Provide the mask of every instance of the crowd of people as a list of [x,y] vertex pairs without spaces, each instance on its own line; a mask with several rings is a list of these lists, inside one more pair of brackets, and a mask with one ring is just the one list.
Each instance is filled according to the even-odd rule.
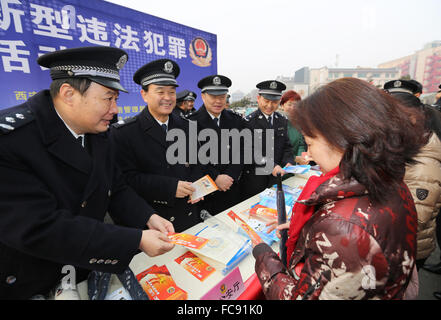
[[[256,271],[267,299],[415,299],[418,285],[417,269],[422,268],[441,273],[441,265],[427,266],[425,261],[435,248],[435,232],[440,233],[436,221],[441,205],[441,117],[437,109],[422,104],[415,94],[419,83],[402,80],[391,81],[383,90],[356,78],[343,78],[327,84],[305,99],[279,81],[269,80],[257,82],[257,110],[245,118],[228,108],[228,91],[233,82],[228,77],[217,74],[197,80],[203,105],[195,108],[196,93],[185,89],[178,92],[180,67],[173,59],[159,59],[139,67],[133,76],[146,107],[136,116],[111,124],[118,111],[116,104],[120,91],[125,91],[120,82],[119,73],[128,58],[126,51],[108,47],[85,47],[56,51],[38,58],[38,64],[49,69],[52,80],[49,90],[43,90],[23,104],[0,111],[0,226],[0,299],[30,299],[38,296],[53,297],[63,276],[62,269],[67,264],[75,267],[78,283],[90,277],[93,271],[119,274],[130,271],[129,262],[139,250],[152,257],[160,255],[173,249],[167,234],[183,231],[201,222],[200,211],[205,210],[215,215],[272,186],[278,174],[285,175],[284,166],[315,162],[323,173],[320,177],[310,177],[294,207],[291,222],[277,227],[279,231],[288,228],[287,261],[283,261],[264,243],[255,246]],[[192,200],[193,182],[208,174],[219,190],[201,198]],[[172,164],[168,150],[179,139],[168,134],[177,130],[184,134],[185,159]],[[250,143],[223,135],[224,131],[250,134]],[[113,218],[114,224],[103,223],[106,212]],[[197,126],[196,137],[192,134],[192,126]],[[285,113],[278,112],[279,105]]]

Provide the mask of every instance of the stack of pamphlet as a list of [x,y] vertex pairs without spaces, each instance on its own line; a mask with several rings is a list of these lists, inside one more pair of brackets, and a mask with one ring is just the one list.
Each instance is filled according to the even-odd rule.
[[161,266],[154,265],[137,275],[136,277],[140,284],[151,300],[187,300],[188,295],[187,292],[177,286],[170,273],[168,269],[165,265]]
[[238,230],[234,230],[228,225],[223,222],[219,219],[213,216],[209,216],[205,221],[206,226],[195,235],[210,240],[203,246],[197,249],[195,248],[189,248],[191,251],[199,256],[210,265],[213,266],[223,274],[226,274],[238,265],[238,263],[250,253],[252,249],[251,241],[243,231]]

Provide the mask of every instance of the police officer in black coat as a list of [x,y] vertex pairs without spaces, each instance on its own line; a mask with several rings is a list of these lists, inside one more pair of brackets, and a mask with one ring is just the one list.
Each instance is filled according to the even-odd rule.
[[[112,130],[112,134],[117,150],[117,160],[128,184],[156,210],[162,217],[172,222],[177,232],[181,232],[193,226],[201,221],[196,204],[189,203],[189,197],[195,190],[191,184],[203,175],[197,163],[190,165],[188,148],[190,136],[189,131],[189,121],[181,116],[172,113],[176,103],[176,96],[177,78],[180,72],[179,66],[174,61],[167,59],[159,59],[151,62],[138,69],[134,75],[134,81],[142,86],[141,95],[143,99],[147,104],[146,108],[136,116],[115,124]],[[167,132],[179,130],[185,135],[186,139],[179,142],[185,143],[186,157],[179,163],[173,163],[172,154],[167,154],[167,150],[178,140],[166,141]],[[193,139],[197,139],[196,135]]]
[[[48,295],[63,277],[63,266],[75,266],[77,282],[84,280],[90,270],[119,274],[126,270],[132,258],[140,249],[153,257],[174,248],[165,234],[174,230],[172,224],[158,216],[149,205],[124,183],[114,161],[114,151],[106,132],[111,119],[117,111],[116,102],[120,90],[125,91],[119,81],[119,71],[128,59],[124,50],[106,47],[86,47],[53,52],[39,57],[38,64],[49,69],[53,80],[50,90],[41,91],[23,104],[0,112],[0,299],[28,299],[39,294]],[[102,223],[107,211],[118,225]]]
[[[257,84],[258,92],[257,100],[259,109],[249,115],[245,118],[246,122],[246,128],[250,129],[253,133],[254,138],[253,149],[253,164],[245,166],[243,176],[241,180],[241,192],[243,200],[255,195],[275,184],[277,173],[285,174],[283,167],[295,163],[292,148],[287,131],[288,119],[283,115],[276,111],[279,105],[282,94],[286,87],[283,83],[273,80],[268,80]],[[272,139],[268,140],[272,133]],[[255,135],[258,135],[257,141]],[[256,143],[259,140],[261,144]]]
[[183,115],[185,116],[195,111],[194,104],[196,97],[197,99],[197,94],[191,91],[187,90],[184,90],[176,93],[176,106],[173,110],[173,114],[178,115],[178,116]]
[[[205,129],[210,129],[214,139],[211,144],[209,137],[206,142],[201,141],[202,147],[212,145],[215,148],[209,148],[208,153],[203,152],[199,154],[199,162],[202,154],[209,156],[208,163],[205,167],[206,173],[210,175],[217,185],[219,190],[205,197],[205,201],[201,202],[201,206],[213,215],[223,211],[240,202],[240,197],[239,180],[242,172],[243,164],[241,158],[234,162],[234,155],[241,154],[244,145],[240,145],[237,150],[233,150],[232,138],[227,139],[222,147],[221,131],[223,129],[229,130],[236,129],[240,132],[244,127],[244,121],[242,117],[233,111],[226,108],[226,102],[228,90],[232,83],[230,79],[222,75],[213,75],[203,78],[198,82],[198,86],[201,90],[201,96],[204,103],[197,111],[187,116],[188,119],[197,123],[198,134]],[[222,161],[222,149],[227,156],[225,157],[226,161]],[[213,153],[210,157],[211,150]]]

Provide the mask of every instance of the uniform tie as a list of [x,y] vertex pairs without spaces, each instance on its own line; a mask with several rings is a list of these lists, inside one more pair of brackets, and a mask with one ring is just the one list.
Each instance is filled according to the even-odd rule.
[[213,120],[215,122],[216,126],[219,126],[219,120],[216,116]]
[[269,116],[267,120],[270,127],[272,127],[272,116]]
[[84,137],[80,136],[76,139],[79,144],[83,147],[84,147],[83,142],[83,138]]
[[165,133],[167,133],[167,125],[166,124],[162,124],[161,126]]

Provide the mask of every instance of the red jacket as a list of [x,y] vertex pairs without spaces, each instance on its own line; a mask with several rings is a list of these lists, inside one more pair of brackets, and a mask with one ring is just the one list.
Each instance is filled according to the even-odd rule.
[[[346,183],[337,175],[319,186],[305,204],[315,206],[315,212],[303,228],[293,254],[290,259],[289,270],[284,266],[277,255],[265,244],[260,244],[252,251],[257,260],[255,268],[265,294],[268,299],[402,299],[415,263],[416,247],[417,215],[412,197],[406,185],[402,184],[395,194],[390,194],[387,204],[374,206],[371,204],[365,188],[354,180]],[[292,272],[299,262],[305,262],[299,277]]]

